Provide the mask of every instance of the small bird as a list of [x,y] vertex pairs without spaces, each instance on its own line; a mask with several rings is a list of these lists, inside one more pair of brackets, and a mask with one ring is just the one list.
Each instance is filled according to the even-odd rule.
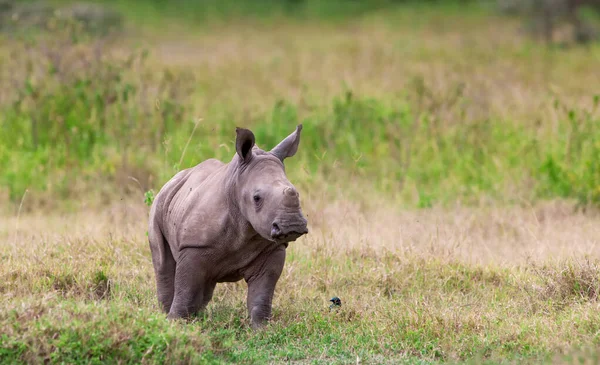
[[329,307],[330,310],[337,307],[341,307],[341,299],[336,296],[335,296],[328,301],[332,302],[332,303]]

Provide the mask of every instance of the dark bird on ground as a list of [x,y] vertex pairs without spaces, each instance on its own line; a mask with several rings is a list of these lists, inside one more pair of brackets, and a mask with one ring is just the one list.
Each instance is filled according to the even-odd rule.
[[332,302],[332,303],[329,308],[330,310],[337,307],[341,307],[341,302],[340,298],[336,297],[334,297],[329,300]]

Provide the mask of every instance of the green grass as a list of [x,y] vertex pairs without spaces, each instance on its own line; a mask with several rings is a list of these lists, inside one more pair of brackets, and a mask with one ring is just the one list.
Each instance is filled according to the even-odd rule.
[[[437,12],[458,13],[466,6],[474,10],[486,9],[473,0],[416,1],[412,0],[399,1],[391,0],[354,1],[334,0],[319,1],[313,0],[283,0],[235,1],[229,0],[221,1],[211,0],[191,1],[175,0],[177,1],[145,0],[124,1],[118,0],[102,0],[98,2],[117,9],[138,25],[173,25],[174,21],[184,24],[192,29],[202,28],[207,25],[233,21],[254,21],[264,24],[274,21],[291,21],[324,20],[328,22],[353,22],[357,16],[363,16],[384,12],[390,14],[401,14],[406,11],[413,12]],[[69,3],[69,0],[55,0],[56,4]]]

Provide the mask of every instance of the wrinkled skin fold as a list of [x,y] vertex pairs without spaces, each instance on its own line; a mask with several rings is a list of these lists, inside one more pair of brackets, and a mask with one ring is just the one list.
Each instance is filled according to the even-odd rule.
[[302,125],[298,125],[295,131],[268,152],[256,147],[254,134],[248,129],[236,128],[236,152],[229,163],[208,159],[191,168],[179,172],[161,188],[150,209],[148,237],[156,279],[157,295],[163,310],[170,319],[188,318],[203,310],[210,301],[217,283],[245,280],[248,286],[247,305],[253,328],[261,327],[270,318],[274,291],[284,266],[287,248],[289,243],[308,233],[307,221],[302,212],[298,192],[286,176],[283,161],[297,152]]

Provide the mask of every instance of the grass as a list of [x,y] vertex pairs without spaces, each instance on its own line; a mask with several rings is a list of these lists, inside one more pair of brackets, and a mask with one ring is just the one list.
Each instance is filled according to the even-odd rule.
[[[399,5],[358,14],[351,9],[334,19],[308,1],[303,13],[287,14],[278,8],[252,8],[252,16],[232,17],[199,24],[195,7],[176,23],[154,3],[113,3],[129,20],[123,34],[96,39],[72,28],[55,26],[53,32],[3,35],[0,56],[0,282],[0,363],[235,363],[451,363],[572,363],[578,359],[597,360],[600,279],[597,204],[600,200],[600,137],[597,60],[600,50],[597,43],[586,47],[547,48],[522,35],[515,20],[456,5]],[[234,126],[251,127],[261,148],[271,148],[299,123],[304,125],[300,150],[286,165],[289,177],[300,190],[311,233],[290,246],[283,275],[277,288],[272,324],[258,333],[249,330],[243,282],[219,285],[206,314],[191,323],[167,322],[158,309],[147,237],[147,202],[176,171],[212,157],[228,160],[233,154]],[[344,303],[340,311],[328,311],[330,297],[339,296]]]
[[[92,210],[66,215],[29,214],[20,217],[22,230],[14,232],[15,218],[5,219],[0,227],[2,253],[0,292],[6,305],[0,314],[2,333],[1,362],[21,361],[32,364],[48,359],[54,362],[115,362],[119,359],[134,362],[278,363],[292,361],[303,363],[355,363],[358,356],[364,363],[470,362],[478,359],[540,361],[587,350],[597,344],[599,273],[597,216],[572,212],[567,204],[554,204],[530,208],[482,209],[402,211],[386,210],[384,204],[376,211],[365,211],[344,199],[328,202],[308,193],[306,209],[313,228],[311,235],[290,246],[286,266],[276,292],[273,322],[265,329],[255,333],[250,329],[245,307],[245,286],[243,282],[219,285],[206,314],[191,323],[170,323],[160,314],[156,299],[149,250],[144,234],[147,207],[140,203],[115,204],[105,211]],[[327,300],[336,294],[344,301],[341,310],[329,312]]]

